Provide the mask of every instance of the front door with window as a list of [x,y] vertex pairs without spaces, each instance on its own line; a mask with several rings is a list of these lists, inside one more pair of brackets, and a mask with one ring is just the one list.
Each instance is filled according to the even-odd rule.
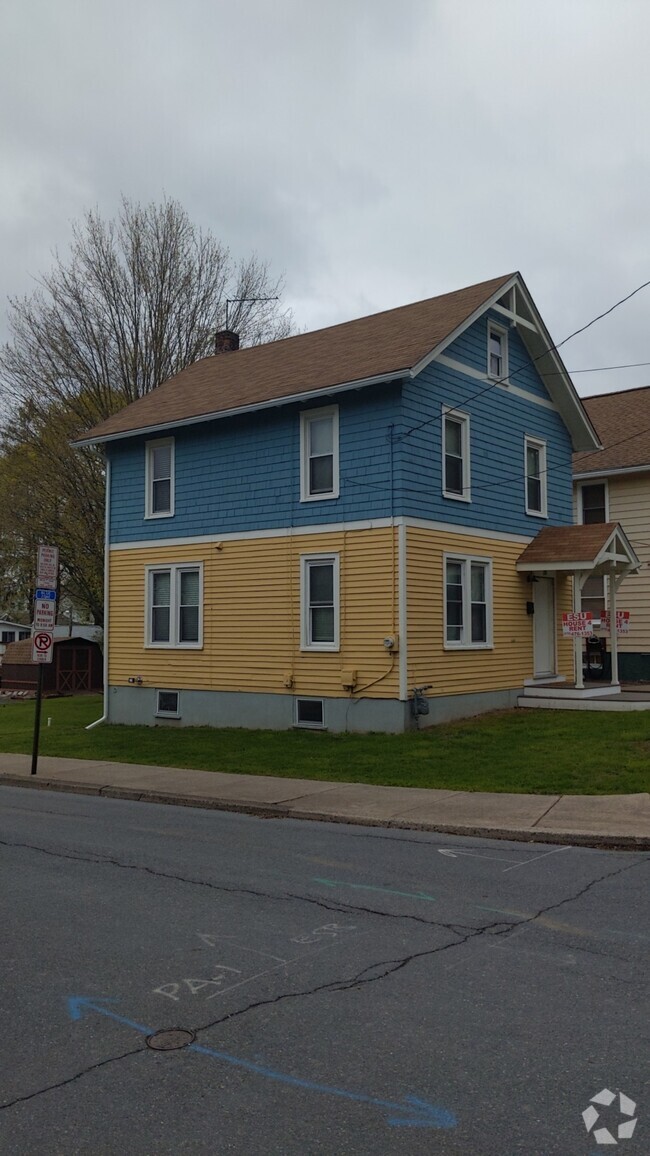
[[555,609],[554,580],[550,578],[537,577],[533,584],[534,596],[534,678],[540,678],[554,676],[556,672],[555,657],[556,646],[555,631]]

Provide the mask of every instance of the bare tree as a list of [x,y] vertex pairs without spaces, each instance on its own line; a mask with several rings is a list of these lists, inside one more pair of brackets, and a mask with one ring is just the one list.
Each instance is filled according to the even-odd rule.
[[[70,452],[69,438],[147,393],[194,361],[214,351],[214,331],[225,327],[227,299],[231,299],[230,325],[238,330],[243,344],[255,344],[289,335],[292,330],[292,314],[281,306],[282,280],[271,275],[268,264],[254,255],[237,261],[213,235],[196,227],[178,201],[168,200],[143,206],[124,198],[118,218],[106,221],[95,211],[88,212],[74,228],[70,254],[64,259],[59,254],[31,297],[10,300],[9,319],[11,337],[0,354],[0,393],[11,416],[10,433],[0,451],[0,491],[6,506],[0,512],[0,568],[22,576],[29,572],[38,499],[26,508],[26,486],[47,491],[49,538],[62,549],[70,597],[101,621],[102,534],[101,525],[103,466],[97,451]],[[21,519],[8,517],[11,508]]]

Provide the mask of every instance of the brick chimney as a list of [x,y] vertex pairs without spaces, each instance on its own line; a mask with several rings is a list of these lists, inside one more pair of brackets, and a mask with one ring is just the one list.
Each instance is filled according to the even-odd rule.
[[230,330],[224,329],[216,333],[215,338],[215,354],[220,354],[239,350],[239,343],[240,339],[238,334]]

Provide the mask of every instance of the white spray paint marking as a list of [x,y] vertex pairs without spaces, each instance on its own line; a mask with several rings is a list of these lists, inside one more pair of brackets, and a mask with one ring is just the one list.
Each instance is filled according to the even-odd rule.
[[515,868],[515,867],[526,866],[530,863],[560,852],[572,849],[571,846],[563,846],[546,853],[532,857],[529,859],[514,864],[503,871],[505,873]]
[[197,933],[198,937],[208,946],[215,948],[217,947],[218,942],[222,941],[240,950],[251,953],[283,963],[288,962],[284,958],[256,949],[242,945],[231,936],[225,935],[210,935],[202,933]]
[[438,848],[438,852],[443,855],[450,858],[455,858],[459,856],[476,857],[481,859],[510,862],[512,861],[503,857],[498,857],[490,855],[486,855],[480,852],[472,852],[460,850],[454,850],[446,848]]
[[215,986],[220,987],[227,978],[226,973],[241,975],[241,971],[224,965],[215,965],[221,973],[209,979],[196,979],[192,978],[184,979],[176,983],[169,983],[161,985],[153,990],[153,994],[160,994],[177,1001],[181,998],[179,994],[182,984],[185,984],[190,994],[195,995],[208,986]]
[[299,944],[308,944],[315,943],[328,938],[336,938],[342,933],[356,930],[355,925],[339,925],[335,923],[322,925],[310,931],[291,938],[291,942]]

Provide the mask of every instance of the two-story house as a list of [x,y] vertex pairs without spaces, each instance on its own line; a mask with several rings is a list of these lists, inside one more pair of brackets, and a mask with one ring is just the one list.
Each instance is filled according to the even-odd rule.
[[[583,403],[602,444],[602,450],[578,452],[574,457],[574,512],[577,523],[591,524],[619,521],[625,525],[631,543],[641,562],[640,576],[622,579],[618,591],[619,609],[629,612],[629,620],[618,640],[620,677],[629,681],[650,681],[650,386],[587,397]],[[583,591],[583,607],[592,611],[595,621],[600,623],[601,611],[609,609],[610,595],[607,582],[601,573],[587,579]]]
[[[563,610],[572,608],[572,562],[619,565],[621,542],[615,530],[572,551],[572,452],[597,450],[599,440],[519,273],[410,305],[260,346],[239,350],[236,334],[217,334],[217,350],[84,435],[79,444],[104,444],[107,458],[107,668],[105,717],[116,722],[285,728],[299,726],[399,732],[413,725],[416,687],[429,710],[425,724],[513,705],[526,682],[573,677],[574,645],[558,628]],[[543,527],[542,547],[532,556],[521,557]]]

